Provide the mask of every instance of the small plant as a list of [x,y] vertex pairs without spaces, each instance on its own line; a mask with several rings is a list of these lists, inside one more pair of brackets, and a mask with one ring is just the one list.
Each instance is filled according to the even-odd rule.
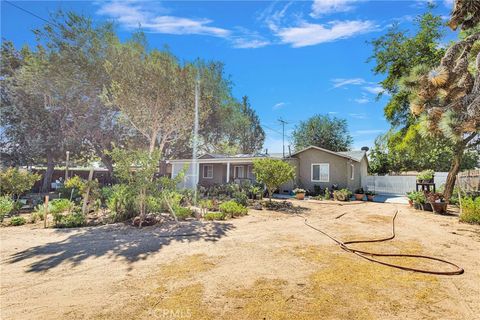
[[301,188],[296,188],[292,191],[296,194],[303,193],[303,194],[306,193],[306,190],[305,190]]
[[3,222],[5,216],[12,212],[14,209],[14,202],[11,198],[10,196],[4,196],[0,197],[0,222]]
[[14,226],[18,226],[23,225],[26,223],[26,219],[23,217],[17,216],[10,218],[10,225]]
[[412,200],[414,204],[424,204],[426,203],[426,199],[425,194],[421,191],[414,191],[409,194],[409,199],[411,199]]
[[226,218],[226,217],[225,213],[221,212],[209,212],[204,214],[204,219],[207,220],[211,220],[209,221],[216,220],[225,220]]
[[329,190],[328,187],[325,189],[325,193],[324,198],[326,200],[331,200],[331,195]]
[[54,222],[56,227],[59,228],[72,228],[81,227],[85,225],[86,224],[86,220],[85,216],[81,213],[70,213],[66,215],[54,215]]
[[128,186],[124,184],[119,184],[112,187],[112,192],[107,200],[107,206],[110,211],[112,219],[116,222],[120,221],[124,221],[134,216],[135,212],[135,203],[134,194]]
[[248,197],[245,192],[239,191],[238,192],[234,192],[233,196],[233,200],[239,204],[243,206],[246,206],[248,202]]
[[359,188],[355,190],[354,195],[356,200],[358,201],[362,201],[364,199],[365,193],[364,189],[363,188]]
[[193,213],[191,209],[185,207],[175,206],[173,209],[175,213],[175,214],[179,220],[184,220],[189,217],[191,217]]
[[357,189],[356,189],[354,193],[357,194],[365,194],[365,192],[363,188],[359,188]]
[[461,206],[462,212],[460,216],[460,221],[472,224],[480,224],[480,196],[475,197],[477,198],[471,197],[463,197],[461,200]]
[[334,199],[338,201],[349,201],[352,194],[348,189],[343,189],[339,190],[335,190],[334,193]]
[[247,214],[248,210],[245,206],[241,205],[236,202],[232,200],[222,203],[219,207],[220,211],[228,216],[233,217],[242,216]]
[[56,200],[52,200],[49,204],[49,213],[54,214],[59,214],[68,211],[72,211],[75,205],[75,203],[67,199],[54,199]]
[[433,182],[432,181],[434,177],[434,171],[430,169],[420,172],[417,176],[417,180],[420,182],[425,182],[423,183],[431,182]]
[[70,199],[76,201],[74,200],[79,199],[81,198],[84,191],[84,189],[86,185],[86,181],[81,178],[82,177],[77,176],[73,176],[67,180],[62,188],[60,188],[60,193],[62,198]]

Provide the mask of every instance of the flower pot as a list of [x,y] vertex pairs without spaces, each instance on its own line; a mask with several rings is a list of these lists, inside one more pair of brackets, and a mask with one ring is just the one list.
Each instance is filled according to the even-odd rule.
[[413,200],[410,200],[409,198],[408,202],[410,207],[413,207]]
[[374,201],[374,197],[376,196],[373,195],[367,195],[367,200],[370,201]]
[[415,202],[414,201],[413,205],[416,210],[423,210],[422,204]]
[[447,203],[445,202],[430,202],[430,204],[432,208],[435,213],[442,214],[446,213],[447,209]]
[[296,197],[297,200],[304,200],[305,196],[305,193],[296,193],[295,197]]
[[432,205],[430,203],[426,203],[422,205],[422,207],[424,211],[428,211],[432,212],[433,210]]
[[365,195],[363,194],[355,194],[355,200],[359,201],[363,201]]

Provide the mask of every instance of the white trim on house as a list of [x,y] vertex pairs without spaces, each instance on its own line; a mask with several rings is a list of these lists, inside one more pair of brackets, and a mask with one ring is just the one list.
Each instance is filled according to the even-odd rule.
[[[202,169],[202,178],[205,179],[213,179],[213,165],[203,164]],[[207,169],[207,172],[205,172],[205,169]],[[207,175],[204,174],[207,173]]]
[[350,180],[354,180],[354,164],[350,163],[350,169],[351,167],[350,174]]
[[[330,176],[329,163],[312,163],[311,166],[311,182],[330,182],[329,177]],[[321,171],[322,166],[327,168],[327,177],[323,179],[322,178],[322,169]],[[314,179],[314,166],[318,166],[318,180]]]

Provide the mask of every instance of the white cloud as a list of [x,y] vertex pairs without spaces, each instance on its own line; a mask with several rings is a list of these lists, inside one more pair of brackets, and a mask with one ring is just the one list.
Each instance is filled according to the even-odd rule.
[[190,34],[207,35],[219,37],[228,37],[231,33],[229,30],[211,26],[212,20],[204,18],[200,18],[194,19],[169,15],[165,15],[166,10],[162,8],[152,7],[150,3],[134,2],[126,2],[112,1],[110,2],[102,2],[96,14],[107,16],[116,20],[119,24],[128,29],[134,29],[140,27],[148,32],[157,33],[175,34],[179,35],[186,34]]
[[338,12],[345,12],[354,9],[352,5],[356,0],[314,0],[312,7],[312,12],[310,15],[313,17],[318,17],[326,14]]
[[384,131],[385,130],[377,129],[373,129],[371,130],[356,130],[354,133],[354,135],[369,135],[383,133]]
[[272,108],[273,110],[277,110],[282,108],[288,103],[282,102],[278,102],[280,103],[276,103]]
[[334,115],[339,113],[337,112],[335,112],[331,111],[327,113],[330,115]]
[[367,86],[363,87],[364,90],[370,93],[377,95],[384,92],[384,89],[381,87],[377,85],[375,86]]
[[241,38],[237,38],[232,41],[235,48],[247,49],[248,48],[259,48],[264,47],[270,45],[270,42],[266,40],[253,39]]
[[364,79],[360,78],[352,78],[348,79],[340,78],[331,79],[331,80],[334,84],[333,85],[334,88],[337,88],[348,85],[361,85],[366,83],[366,81]]
[[333,21],[326,24],[315,24],[304,22],[295,27],[289,27],[281,28],[277,27],[276,35],[281,39],[282,43],[291,44],[294,48],[309,46],[347,38],[357,35],[367,33],[373,31],[376,27],[372,21],[352,20],[354,21]]
[[367,115],[364,113],[349,113],[348,115],[353,118],[358,119],[367,119]]
[[370,102],[370,100],[368,98],[364,97],[360,98],[358,98],[354,99],[355,102],[359,104],[365,104]]

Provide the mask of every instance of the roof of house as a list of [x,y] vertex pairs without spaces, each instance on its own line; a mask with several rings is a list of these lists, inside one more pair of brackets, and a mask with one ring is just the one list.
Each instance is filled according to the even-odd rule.
[[292,154],[291,156],[294,156],[308,150],[313,148],[314,149],[322,151],[342,157],[353,160],[359,162],[360,162],[365,155],[367,153],[363,150],[350,151],[336,152],[330,150],[315,146],[310,146]]

